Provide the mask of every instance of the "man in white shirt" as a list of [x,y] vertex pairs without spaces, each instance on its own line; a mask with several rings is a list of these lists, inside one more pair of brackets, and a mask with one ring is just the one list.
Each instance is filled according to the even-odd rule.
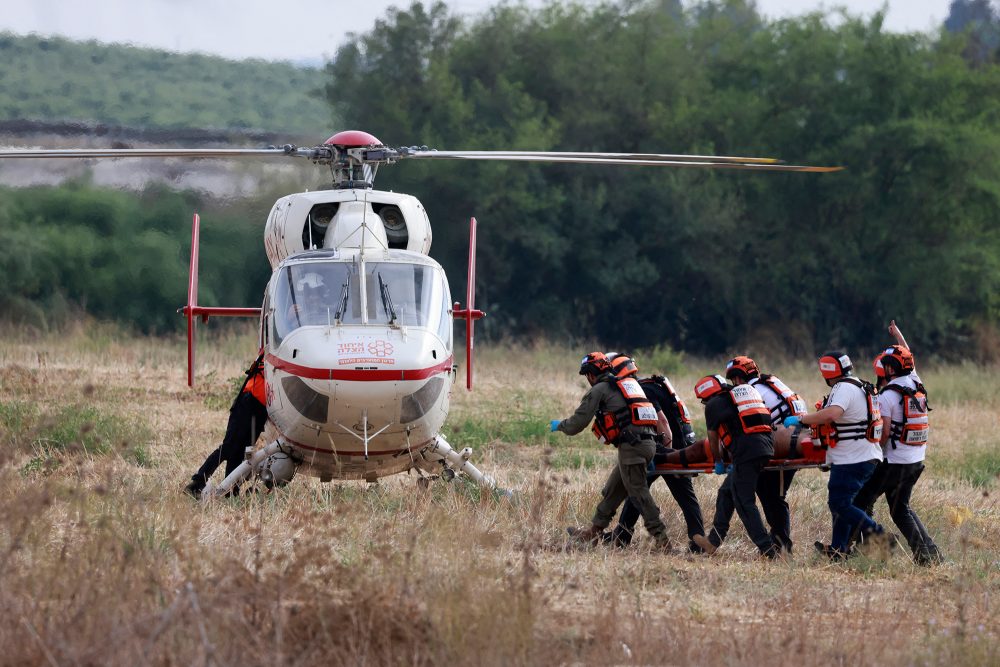
[[927,395],[921,380],[915,369],[914,358],[893,320],[889,329],[896,339],[898,344],[888,347],[875,358],[874,367],[880,388],[879,401],[883,421],[882,446],[885,458],[852,502],[871,516],[878,496],[885,495],[892,519],[907,541],[916,563],[923,565],[939,564],[943,559],[939,549],[910,505],[912,491],[923,470],[929,433]]
[[853,503],[855,497],[874,472],[882,457],[880,442],[882,424],[874,387],[854,377],[851,359],[843,352],[828,352],[819,359],[820,371],[831,391],[818,412],[800,416],[789,416],[784,421],[785,427],[800,424],[811,427],[819,427],[820,440],[828,445],[827,462],[831,467],[828,485],[828,503],[833,519],[832,538],[829,547],[817,541],[816,548],[836,561],[848,555],[850,538],[857,531],[867,539],[884,535],[884,529]]

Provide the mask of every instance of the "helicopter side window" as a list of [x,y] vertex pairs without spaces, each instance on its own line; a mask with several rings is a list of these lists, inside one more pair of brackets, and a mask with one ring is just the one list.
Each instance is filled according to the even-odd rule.
[[288,334],[302,326],[324,326],[330,324],[359,322],[361,318],[352,316],[352,302],[358,302],[358,284],[356,267],[352,264],[341,262],[311,262],[288,265],[281,270],[275,281],[272,316],[274,345],[279,345]]
[[438,316],[438,334],[445,345],[447,352],[451,352],[453,348],[453,318],[450,309],[449,298],[442,298],[440,304]]

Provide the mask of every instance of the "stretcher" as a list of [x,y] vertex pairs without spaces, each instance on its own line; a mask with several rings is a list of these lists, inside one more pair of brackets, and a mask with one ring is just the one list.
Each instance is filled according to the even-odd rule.
[[[764,469],[774,471],[789,471],[809,468],[830,469],[826,462],[826,448],[820,446],[818,441],[809,430],[798,427],[789,428],[779,427],[773,434],[775,455]],[[654,460],[654,470],[656,474],[668,474],[680,476],[695,476],[705,473],[713,473],[716,461],[706,438],[688,447],[681,449],[659,450]]]

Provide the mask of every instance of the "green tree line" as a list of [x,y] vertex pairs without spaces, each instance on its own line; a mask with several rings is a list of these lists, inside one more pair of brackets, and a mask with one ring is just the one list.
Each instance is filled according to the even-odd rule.
[[[346,43],[324,73],[328,102],[323,113],[373,133],[389,145],[425,144],[442,149],[472,149],[673,152],[776,156],[794,163],[844,165],[847,171],[833,174],[787,174],[630,167],[410,161],[381,171],[377,187],[413,193],[423,200],[435,227],[433,254],[448,268],[454,294],[463,293],[469,215],[480,220],[478,305],[490,313],[479,325],[486,335],[566,336],[631,348],[667,343],[678,349],[714,354],[771,339],[795,354],[833,346],[870,347],[882,341],[885,322],[893,317],[928,350],[963,352],[973,349],[977,332],[996,332],[1000,314],[1000,65],[982,47],[982,21],[963,31],[901,35],[883,30],[882,17],[833,19],[821,14],[768,22],[747,1],[703,2],[685,7],[673,0],[625,1],[591,6],[554,3],[538,10],[504,4],[473,20],[456,17],[441,3],[390,11],[371,31]],[[136,194],[98,190],[80,182],[65,188],[0,189],[0,265],[8,279],[0,308],[6,320],[57,323],[76,307],[158,332],[182,326],[173,310],[184,301],[191,210],[204,211],[202,303],[254,306],[268,275],[260,234],[272,196],[264,194],[249,202],[207,202],[198,195],[155,188]],[[136,64],[134,75],[143,82],[184,78],[149,66]],[[197,124],[174,111],[163,123]],[[86,120],[111,120],[93,111],[79,112]],[[3,77],[1,100],[16,96]],[[108,46],[107,63],[120,60]],[[3,58],[0,71],[17,69]]]
[[93,121],[115,125],[168,128],[224,128],[255,129],[302,134],[322,134],[330,129],[329,108],[322,98],[323,76],[321,69],[297,67],[289,63],[258,60],[234,61],[202,54],[181,54],[146,48],[73,41],[57,37],[21,36],[0,32],[0,119],[16,119]]
[[261,239],[266,211],[247,205],[221,207],[202,200],[199,194],[152,187],[138,194],[95,188],[80,183],[62,187],[0,188],[0,262],[5,280],[0,306],[5,321],[46,329],[61,326],[83,311],[101,319],[116,320],[146,332],[160,333],[181,329],[184,320],[175,310],[186,303],[192,212],[201,211],[200,305],[259,306],[270,274]]
[[973,331],[995,326],[1000,312],[1000,69],[994,61],[966,58],[969,33],[901,34],[884,31],[881,13],[867,19],[816,14],[775,21],[763,20],[751,1],[701,2],[686,8],[672,0],[581,5],[553,3],[540,10],[502,4],[471,23],[456,17],[441,3],[390,11],[371,31],[346,44],[328,66],[328,97],[348,126],[360,126],[390,145],[424,144],[444,149],[676,152],[774,156],[796,163],[846,166],[836,174],[780,174],[563,165],[407,163],[383,172],[378,185],[419,195],[435,223],[435,255],[459,278],[465,263],[465,219],[474,214],[480,221],[478,294],[492,332],[540,332],[639,346],[665,341],[681,349],[715,352],[769,337],[790,347],[875,346],[891,317],[919,331],[924,344],[939,350],[968,348]]

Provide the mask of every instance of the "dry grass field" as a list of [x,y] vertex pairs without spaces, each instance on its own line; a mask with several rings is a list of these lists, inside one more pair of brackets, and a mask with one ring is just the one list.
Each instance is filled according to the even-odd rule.
[[[790,562],[759,562],[739,523],[716,556],[652,553],[644,533],[627,551],[566,549],[564,527],[588,521],[614,453],[586,434],[571,438],[547,432],[548,419],[568,416],[585,387],[574,371],[583,350],[544,346],[522,349],[481,346],[475,393],[456,384],[447,435],[454,446],[474,446],[476,464],[518,492],[513,502],[496,499],[459,480],[419,491],[413,476],[397,476],[373,486],[298,478],[285,491],[198,503],[180,493],[188,476],[222,437],[234,383],[255,349],[253,336],[229,334],[202,339],[197,387],[186,388],[182,341],[123,338],[116,330],[97,326],[62,335],[7,331],[0,347],[0,661],[12,665],[500,664],[837,665],[1000,664],[1000,474],[998,368],[921,366],[932,400],[933,440],[928,467],[912,502],[949,560],[933,569],[914,566],[905,547],[884,561],[859,557],[833,565],[812,554],[812,541],[830,538],[823,472],[801,471],[790,492],[796,553]],[[811,360],[767,365],[812,402],[826,392]],[[691,405],[693,380],[720,369],[724,359],[691,361],[671,377]],[[676,545],[686,543],[680,512],[661,483],[653,487]],[[709,474],[694,481],[709,521],[718,480]],[[879,520],[892,526],[883,501]]]

